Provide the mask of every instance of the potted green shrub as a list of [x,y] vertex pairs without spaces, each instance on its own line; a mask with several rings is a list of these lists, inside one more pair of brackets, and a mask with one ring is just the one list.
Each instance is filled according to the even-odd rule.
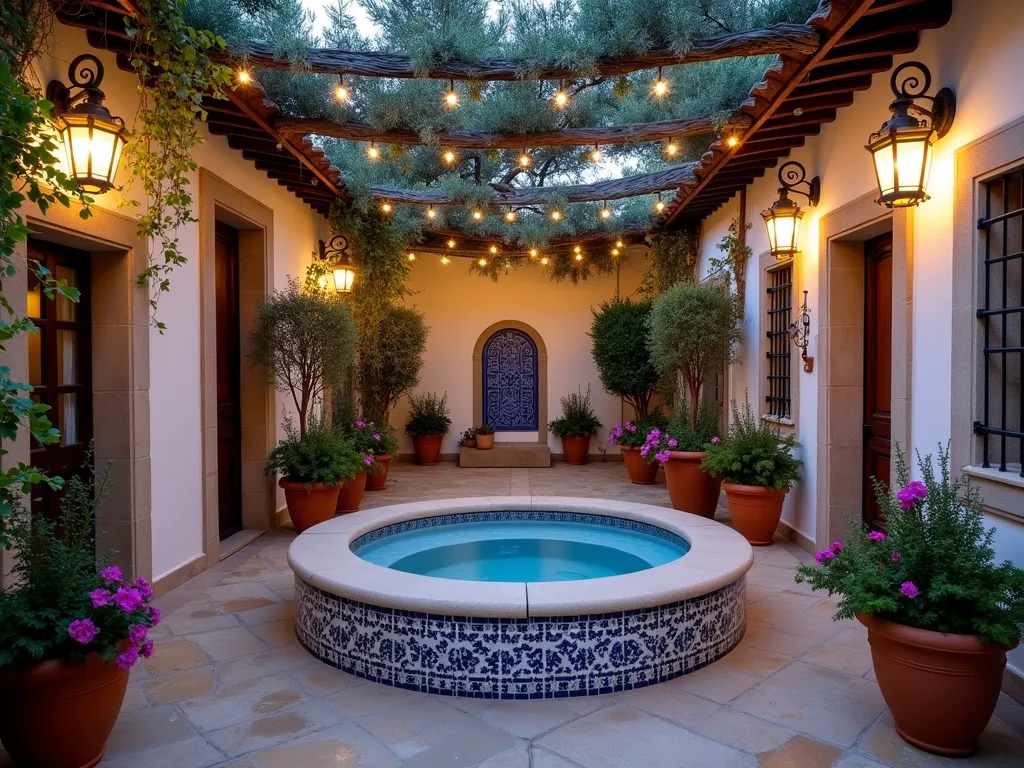
[[370,435],[370,449],[374,457],[374,462],[367,477],[366,490],[382,490],[386,487],[390,464],[398,450],[398,441],[395,428],[389,425],[377,426],[372,420],[369,425],[373,430]]
[[765,546],[771,543],[781,517],[783,502],[792,484],[799,479],[802,461],[793,454],[801,445],[792,434],[782,434],[777,425],[756,418],[747,400],[741,412],[734,400],[732,406],[733,417],[727,440],[711,441],[701,466],[704,471],[714,476],[721,476],[732,521],[735,527],[752,545]]
[[474,428],[470,427],[463,432],[460,441],[460,447],[475,448],[476,446],[476,431]]
[[319,419],[313,418],[308,423],[306,433],[301,436],[290,419],[285,420],[285,438],[271,452],[264,469],[265,475],[280,474],[279,485],[284,491],[289,514],[297,532],[301,533],[311,527],[332,518],[336,512],[341,483],[354,478],[357,473],[366,469],[366,455],[357,453],[351,441],[345,439]]
[[[675,508],[713,518],[718,499],[715,491],[718,482],[701,471],[701,462],[705,459],[704,442],[718,430],[701,423],[701,394],[704,381],[710,372],[719,371],[735,359],[737,345],[741,337],[738,303],[727,291],[713,286],[688,282],[674,285],[654,302],[648,323],[648,342],[655,367],[666,377],[683,384],[689,413],[683,416],[688,423],[686,429],[677,429],[676,441],[685,437],[690,450],[672,449],[665,464],[666,482]],[[664,447],[656,453],[664,454]]]
[[590,400],[590,387],[585,394],[581,391],[561,398],[562,416],[550,422],[549,429],[554,436],[561,439],[566,462],[570,464],[581,465],[586,463],[591,437],[603,427],[592,408]]
[[608,443],[619,447],[630,481],[635,484],[655,484],[659,466],[657,462],[647,462],[641,452],[647,437],[652,431],[664,429],[668,421],[662,413],[656,412],[636,421],[628,421],[617,424],[608,434]]
[[451,422],[446,402],[446,393],[442,395],[429,392],[410,396],[410,416],[405,428],[406,433],[412,438],[417,463],[426,466],[435,465],[439,459],[443,438],[450,428]]
[[336,508],[338,512],[355,512],[360,508],[369,478],[373,472],[381,472],[375,455],[375,450],[381,436],[374,425],[362,419],[358,419],[353,422],[343,424],[337,431],[342,438],[350,442],[356,453],[362,457],[362,466],[352,478],[344,480],[340,486]]
[[143,578],[130,579],[105,556],[97,566],[93,525],[96,508],[106,494],[106,475],[96,484],[87,464],[81,475],[66,482],[56,521],[35,515],[19,507],[7,518],[9,538],[16,552],[9,586],[0,592],[0,742],[16,765],[73,768],[98,764],[125,697],[130,667],[153,653],[153,644],[146,632],[160,622],[160,610],[150,605],[154,594]]
[[645,461],[656,470],[659,464],[664,467],[667,487],[673,508],[713,519],[719,501],[722,482],[721,475],[707,473],[700,469],[700,462],[706,457],[708,448],[720,441],[720,423],[717,407],[712,403],[705,403],[700,410],[696,427],[691,427],[688,419],[676,417],[664,429],[653,429],[647,435],[639,453]]
[[481,450],[489,450],[493,448],[495,437],[495,430],[490,424],[484,424],[474,428],[476,447]]
[[951,480],[948,451],[940,448],[937,475],[930,455],[918,461],[921,480],[910,481],[905,459],[897,447],[893,482],[888,489],[875,480],[875,491],[887,531],[862,529],[816,554],[817,566],[799,566],[796,580],[839,596],[835,620],[855,617],[867,627],[876,678],[900,736],[918,748],[941,755],[957,757],[971,755],[996,706],[1007,652],[1017,645],[1024,631],[1024,571],[1008,561],[998,565],[992,545],[994,529],[985,529],[981,496],[964,475]]

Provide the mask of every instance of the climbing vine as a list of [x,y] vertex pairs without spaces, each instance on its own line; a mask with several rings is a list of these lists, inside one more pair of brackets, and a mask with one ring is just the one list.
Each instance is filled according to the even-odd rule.
[[[746,268],[752,252],[751,248],[745,245],[745,238],[741,239],[738,219],[734,218],[729,225],[728,232],[719,242],[716,247],[723,255],[719,257],[711,257],[709,261],[710,269],[709,277],[724,276],[735,286],[735,292],[741,310],[745,306]],[[748,222],[745,227],[748,231],[752,225]]]
[[699,223],[686,224],[680,231],[655,233],[647,236],[646,241],[649,248],[648,257],[642,280],[640,292],[654,299],[679,282],[693,282],[696,278],[696,267],[698,259]]

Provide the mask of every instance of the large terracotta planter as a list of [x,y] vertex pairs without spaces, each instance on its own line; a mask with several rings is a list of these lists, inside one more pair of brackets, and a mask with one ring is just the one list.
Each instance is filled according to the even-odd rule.
[[725,490],[730,513],[735,529],[745,537],[751,545],[758,546],[770,545],[780,520],[784,498],[789,489],[777,489],[773,487],[743,485],[723,483],[721,487]]
[[412,439],[414,447],[416,462],[421,465],[428,466],[435,465],[438,461],[440,455],[443,437],[443,434],[436,435],[414,436]]
[[475,441],[476,443],[476,448],[482,450],[489,450],[493,448],[495,436],[493,434],[485,435],[477,434]]
[[693,452],[671,451],[669,460],[664,464],[666,483],[672,505],[674,509],[713,519],[718,505],[722,483],[721,477],[715,477],[701,470],[699,466],[706,456],[706,452]]
[[950,757],[964,757],[976,752],[978,738],[988,724],[997,703],[1007,653],[1012,647],[981,644],[976,636],[945,634],[906,626],[858,613],[857,619],[867,627],[875,673],[884,699],[893,716],[896,729],[900,736],[914,746],[926,751]]
[[367,474],[366,485],[366,490],[381,490],[385,489],[387,481],[389,466],[393,459],[393,455],[388,454],[375,455],[375,462],[379,465],[376,472],[371,472]]
[[114,662],[103,662],[96,653],[81,662],[50,660],[22,669],[0,668],[0,741],[15,765],[43,768],[90,768],[102,760],[106,741],[116,722],[126,691],[129,671],[119,669]]
[[657,463],[650,464],[645,461],[640,453],[640,447],[622,446],[620,448],[626,470],[631,482],[635,484],[654,484],[659,467]]
[[591,439],[591,435],[583,436],[566,436],[561,438],[563,448],[563,452],[567,463],[574,465],[581,465],[586,463],[587,456]]
[[334,517],[336,511],[339,491],[339,485],[329,486],[322,483],[314,483],[308,491],[305,484],[291,481],[283,478],[279,482],[279,486],[284,489],[289,515],[297,532],[301,533],[311,527]]
[[364,471],[356,473],[353,479],[344,481],[340,487],[336,508],[337,512],[353,512],[358,511],[361,505],[364,495],[368,478],[368,473]]

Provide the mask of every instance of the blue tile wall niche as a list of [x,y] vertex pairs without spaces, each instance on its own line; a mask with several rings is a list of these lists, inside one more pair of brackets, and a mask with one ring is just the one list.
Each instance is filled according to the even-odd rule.
[[730,652],[742,639],[745,629],[745,577],[716,591],[679,602],[638,610],[590,615],[504,619],[424,614],[360,603],[321,590],[296,576],[295,625],[298,640],[310,653],[331,666],[375,682],[428,693],[491,699],[559,698],[602,694],[644,687],[701,669]]
[[483,422],[492,425],[496,431],[537,431],[539,427],[538,392],[538,354],[536,344],[528,334],[513,328],[504,328],[491,335],[485,343],[482,354],[482,400]]

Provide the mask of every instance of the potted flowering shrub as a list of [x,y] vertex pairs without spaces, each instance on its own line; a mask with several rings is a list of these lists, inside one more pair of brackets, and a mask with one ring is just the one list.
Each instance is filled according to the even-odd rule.
[[332,518],[336,511],[341,482],[355,477],[356,473],[365,469],[365,456],[357,453],[351,441],[343,438],[319,419],[314,418],[309,421],[305,434],[300,436],[290,419],[285,420],[285,437],[271,453],[264,467],[264,474],[280,474],[279,485],[284,491],[289,514],[296,530],[300,533],[317,524]]
[[561,439],[565,459],[568,464],[585,465],[591,438],[603,426],[591,408],[589,387],[585,394],[580,391],[561,398],[562,416],[550,422],[549,429],[554,436]]
[[474,429],[475,436],[476,448],[483,450],[488,450],[492,449],[494,444],[495,434],[494,428],[488,424],[484,424]]
[[476,430],[471,427],[464,431],[460,439],[460,447],[475,448],[476,446]]
[[144,579],[128,579],[116,564],[97,568],[93,529],[94,510],[106,493],[106,476],[95,486],[88,467],[81,478],[75,476],[66,483],[57,520],[49,520],[18,508],[9,519],[9,538],[18,554],[14,561],[11,587],[0,592],[0,742],[16,765],[73,768],[96,765],[101,759],[125,696],[129,669],[141,658],[153,654],[153,644],[146,632],[160,621],[160,610],[150,605],[154,594]]
[[732,521],[735,527],[754,546],[770,545],[780,519],[784,499],[793,483],[798,480],[802,462],[792,454],[801,446],[792,434],[781,434],[777,425],[757,419],[747,401],[741,412],[734,401],[732,405],[733,418],[727,439],[707,445],[707,454],[700,467],[712,476],[721,476]]
[[665,429],[655,429],[649,432],[639,452],[643,460],[656,468],[659,464],[664,467],[666,483],[673,509],[713,518],[717,509],[723,480],[720,474],[712,474],[701,469],[701,463],[707,456],[707,447],[721,443],[720,426],[717,408],[712,404],[706,404],[700,409],[696,427],[691,427],[688,419],[676,417]]
[[451,422],[446,402],[446,394],[427,393],[410,396],[410,417],[405,427],[405,431],[412,438],[417,464],[431,466],[437,463],[440,455],[443,438],[450,428]]
[[997,565],[992,545],[994,529],[985,529],[980,495],[964,476],[951,480],[948,451],[940,449],[937,476],[930,455],[918,461],[922,480],[910,481],[904,457],[897,448],[894,481],[888,490],[875,481],[876,495],[885,520],[886,532],[860,530],[842,542],[838,541],[816,555],[817,566],[799,566],[796,580],[840,596],[835,619],[856,618],[867,627],[875,674],[900,736],[922,750],[953,757],[972,755],[996,705],[1007,652],[1017,645],[1024,631],[1024,571],[1008,561]]
[[635,484],[655,484],[659,464],[646,462],[641,454],[641,449],[652,430],[663,429],[668,422],[662,414],[656,412],[649,416],[635,421],[627,421],[616,425],[608,434],[608,444],[619,446],[630,481]]
[[344,480],[340,486],[336,510],[340,512],[353,512],[358,511],[364,496],[369,476],[374,470],[376,463],[374,450],[380,436],[373,424],[361,419],[357,420],[339,429],[340,436],[351,443],[356,453],[362,457],[362,465],[352,478]]
[[390,464],[398,450],[398,441],[395,428],[389,425],[378,427],[372,421],[368,424],[373,430],[370,434],[370,448],[374,457],[374,461],[367,476],[366,490],[383,490],[386,486]]

